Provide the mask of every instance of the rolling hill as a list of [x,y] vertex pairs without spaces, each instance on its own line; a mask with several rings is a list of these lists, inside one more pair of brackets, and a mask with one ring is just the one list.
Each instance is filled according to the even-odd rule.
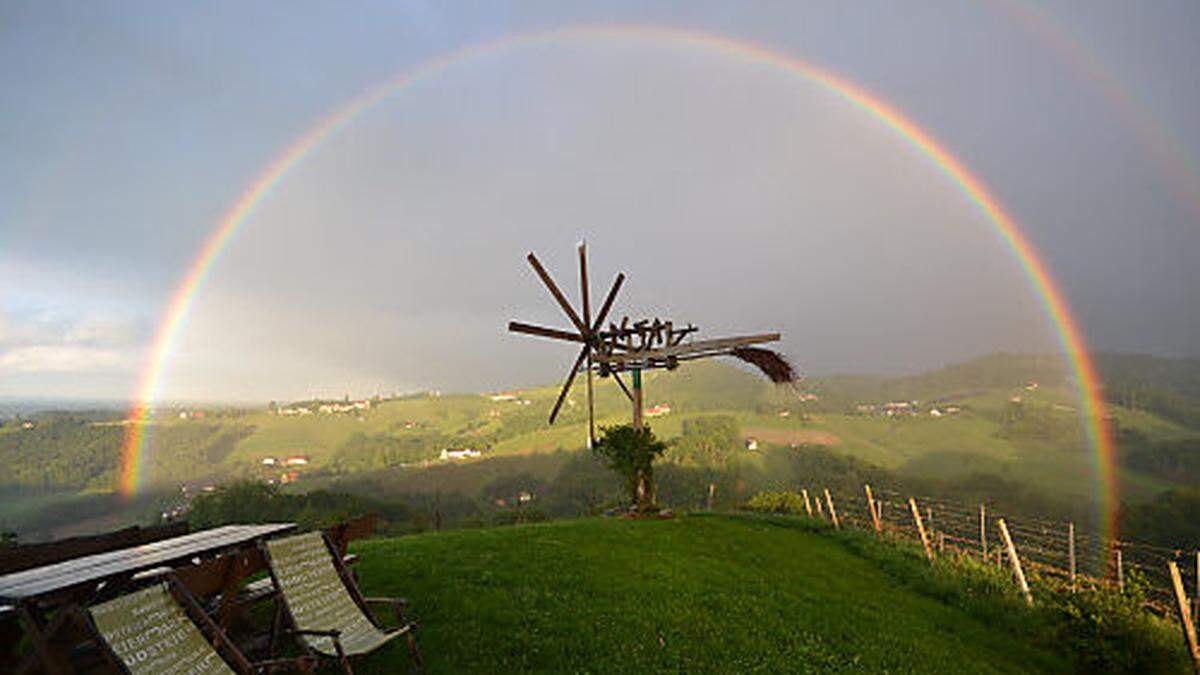
[[[998,354],[918,375],[894,378],[830,377],[805,381],[797,391],[776,388],[741,368],[714,362],[692,363],[672,372],[654,372],[646,378],[647,406],[668,405],[669,413],[649,420],[657,435],[683,448],[698,419],[716,417],[733,421],[734,437],[708,440],[720,446],[719,466],[679,454],[662,469],[665,496],[683,507],[699,503],[706,483],[719,484],[721,499],[739,499],[754,490],[790,487],[822,470],[821,480],[835,480],[848,459],[858,463],[852,472],[872,471],[885,483],[915,483],[944,493],[958,483],[991,484],[998,495],[1020,489],[1064,509],[1086,513],[1095,498],[1093,460],[1084,446],[1075,399],[1060,358]],[[262,409],[163,409],[152,418],[144,470],[147,498],[137,505],[139,518],[168,509],[207,487],[237,479],[289,480],[288,490],[332,489],[416,504],[438,500],[450,517],[484,518],[497,500],[525,489],[546,498],[539,503],[550,515],[578,515],[614,498],[611,482],[583,453],[585,413],[580,391],[574,391],[554,428],[544,423],[558,387],[552,386],[510,392],[511,396],[480,394],[421,394],[368,402],[356,409],[341,402],[299,402]],[[115,514],[124,507],[112,498],[123,432],[118,419],[65,413],[39,416],[0,429],[0,525],[34,536],[84,498],[96,514]],[[1193,362],[1111,355],[1100,358],[1114,402],[1109,408],[1128,460],[1120,472],[1124,498],[1136,504],[1170,489],[1190,485],[1200,430],[1189,412],[1196,403]],[[625,422],[629,405],[614,385],[600,380],[596,410],[601,425]],[[453,446],[479,450],[480,457],[464,461],[441,461],[438,453]],[[282,466],[289,457],[304,463]]]

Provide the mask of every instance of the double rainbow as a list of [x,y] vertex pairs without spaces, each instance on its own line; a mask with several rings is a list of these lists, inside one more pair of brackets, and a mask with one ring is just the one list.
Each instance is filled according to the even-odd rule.
[[932,136],[887,103],[856,84],[830,72],[784,54],[712,34],[690,30],[634,25],[574,26],[524,34],[470,47],[420,65],[370,90],[346,104],[290,146],[244,192],[214,230],[175,291],[152,342],[129,417],[122,458],[119,487],[124,495],[135,495],[140,485],[146,442],[146,421],[152,404],[156,399],[177,337],[186,324],[189,309],[221,253],[267,195],[315,149],[377,103],[416,82],[439,75],[454,65],[524,46],[574,40],[587,37],[617,40],[639,39],[695,47],[737,59],[775,68],[817,84],[887,126],[926,157],[980,210],[1023,269],[1053,326],[1078,390],[1087,443],[1092,453],[1099,489],[1104,535],[1110,537],[1116,533],[1117,493],[1115,446],[1105,418],[1105,407],[1096,371],[1088,354],[1085,341],[1061,291],[1029,240],[984,184]]

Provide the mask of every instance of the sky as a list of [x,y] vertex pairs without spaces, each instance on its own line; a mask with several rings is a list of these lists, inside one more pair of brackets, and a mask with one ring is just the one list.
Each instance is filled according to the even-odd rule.
[[1093,349],[1200,357],[1200,115],[1200,5],[1193,3],[975,1],[808,3],[103,2],[0,2],[0,398],[128,399],[134,396],[170,300],[203,245],[238,199],[280,155],[317,125],[378,84],[471,46],[499,41],[387,95],[318,145],[266,195],[214,263],[173,341],[158,392],[163,401],[260,401],[433,389],[476,390],[557,381],[569,365],[573,348],[507,334],[508,319],[567,325],[523,259],[534,249],[573,298],[578,292],[575,244],[588,241],[595,298],[620,270],[630,276],[613,313],[691,321],[707,336],[780,330],[783,350],[806,374],[913,372],[1000,350],[1052,352],[1059,348],[1032,286],[986,219],[929,159],[868,114],[807,79],[733,54],[663,37],[651,30],[602,33],[553,29],[617,24],[700,31],[802,60],[869,90],[931,134],[998,197],[1048,264]]

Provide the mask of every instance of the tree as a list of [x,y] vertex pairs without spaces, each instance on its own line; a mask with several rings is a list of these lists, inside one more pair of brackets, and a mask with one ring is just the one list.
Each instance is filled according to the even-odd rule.
[[608,467],[622,476],[626,484],[626,489],[638,512],[645,513],[656,510],[654,494],[653,472],[652,465],[655,459],[663,454],[667,448],[666,444],[656,438],[649,427],[638,430],[629,424],[601,428],[601,437],[596,443],[593,449],[594,454],[603,459]]

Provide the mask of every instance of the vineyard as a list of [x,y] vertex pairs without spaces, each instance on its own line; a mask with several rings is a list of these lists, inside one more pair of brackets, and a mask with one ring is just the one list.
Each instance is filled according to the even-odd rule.
[[[862,492],[856,495],[804,488],[798,493],[762,493],[749,500],[751,510],[795,513],[830,522],[837,527],[853,527],[876,532],[882,537],[909,539],[921,544],[928,556],[973,556],[999,566],[1011,566],[1019,583],[1047,583],[1074,589],[1105,587],[1123,592],[1135,590],[1145,596],[1145,609],[1161,616],[1189,622],[1200,612],[1200,550],[1172,549],[1117,539],[1107,539],[1079,529],[1073,523],[994,512],[983,503],[976,509],[925,497],[916,497],[865,485]],[[1188,612],[1182,612],[1171,570],[1173,566],[1177,571],[1182,593],[1191,590],[1192,600],[1183,600]]]

